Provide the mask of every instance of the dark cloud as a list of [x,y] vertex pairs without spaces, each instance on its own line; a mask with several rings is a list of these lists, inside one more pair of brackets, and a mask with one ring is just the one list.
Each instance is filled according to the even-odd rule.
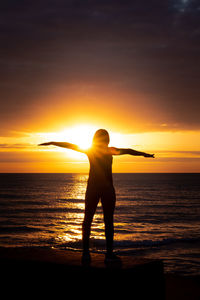
[[[189,128],[200,129],[200,121],[198,112],[200,108],[199,96],[200,92],[199,78],[200,74],[200,10],[199,1],[162,1],[158,0],[116,1],[68,1],[64,0],[50,1],[13,1],[8,0],[0,2],[0,16],[1,22],[0,36],[1,40],[0,57],[1,75],[0,73],[1,128],[7,128],[9,122],[26,117],[38,110],[36,106],[48,106],[48,102],[41,103],[41,97],[51,93],[52,89],[62,84],[69,88],[73,85],[75,90],[84,85],[93,84],[99,92],[106,90],[114,91],[129,96],[124,98],[129,112],[137,108],[137,113],[142,116],[145,107],[150,113],[153,120],[158,123],[167,123],[184,129]],[[140,103],[136,103],[135,94],[143,96]]]

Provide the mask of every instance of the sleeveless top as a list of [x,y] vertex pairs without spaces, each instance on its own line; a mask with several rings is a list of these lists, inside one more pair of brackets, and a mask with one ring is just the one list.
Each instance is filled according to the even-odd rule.
[[96,186],[103,187],[113,186],[112,171],[112,163],[113,159],[111,154],[107,151],[104,149],[97,148],[95,149],[91,149],[87,151],[87,155],[90,163],[90,167],[88,183],[89,185],[91,184]]

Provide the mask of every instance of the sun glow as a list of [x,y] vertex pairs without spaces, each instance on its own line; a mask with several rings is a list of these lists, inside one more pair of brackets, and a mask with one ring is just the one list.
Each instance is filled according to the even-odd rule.
[[199,172],[200,168],[200,131],[190,131],[170,132],[172,131],[158,132],[128,133],[124,132],[113,132],[108,126],[86,123],[80,123],[76,126],[72,126],[67,128],[62,127],[60,131],[48,132],[16,132],[15,136],[1,137],[0,154],[0,171],[7,173],[21,173],[47,172],[63,173],[67,172],[74,173],[88,173],[89,166],[87,156],[82,153],[54,146],[42,147],[38,147],[38,144],[51,141],[75,143],[82,148],[86,148],[91,146],[93,136],[96,130],[100,128],[105,128],[110,133],[110,147],[129,148],[150,153],[155,153],[155,160],[140,157],[126,156],[119,156],[114,157],[113,172],[121,172]]
[[[68,142],[74,144],[78,146],[82,149],[84,150],[89,149],[92,145],[92,141],[94,134],[94,133],[101,127],[90,124],[79,124],[79,125],[72,127],[56,132],[52,132],[40,133],[39,135],[41,139],[41,142],[47,142],[51,141],[60,142]],[[124,138],[122,134],[118,133],[111,132],[110,129],[106,128],[106,130],[108,130],[110,137],[110,146],[115,146],[120,147],[124,144],[125,144]],[[69,150],[71,151],[67,151],[67,156],[75,159],[82,160],[85,156],[84,154],[79,152],[73,151]],[[55,147],[53,145],[53,151],[58,152],[66,153],[66,149],[65,148]],[[47,151],[48,149],[44,148],[46,149],[41,149]],[[52,148],[50,148],[49,151],[52,151]]]
[[[43,133],[42,136],[45,140],[49,141],[66,142],[67,142],[78,145],[81,149],[85,150],[91,147],[92,143],[92,139],[95,132],[98,128],[92,125],[84,124],[73,127],[71,127],[65,130],[63,130],[59,132],[47,133]],[[56,150],[60,151],[64,151],[67,149],[59,148]],[[77,153],[73,152],[73,157],[75,153],[75,156],[80,155],[80,153]]]
[[85,149],[83,150],[90,148],[92,143],[92,138],[96,128],[90,125],[78,125],[80,126],[72,127],[60,133],[58,137],[62,139],[62,141],[66,141],[78,145],[81,149]]

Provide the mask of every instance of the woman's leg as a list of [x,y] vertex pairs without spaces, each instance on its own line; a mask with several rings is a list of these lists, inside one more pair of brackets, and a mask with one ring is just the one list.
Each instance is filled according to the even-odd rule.
[[113,218],[115,206],[116,198],[115,191],[113,187],[109,188],[106,188],[102,193],[101,199],[103,208],[104,216],[105,229],[106,243],[107,254],[110,255],[112,254],[113,250],[113,243],[114,229]]
[[82,236],[83,248],[83,252],[85,253],[89,252],[89,242],[91,227],[92,222],[94,214],[95,214],[96,208],[98,204],[99,198],[99,196],[95,188],[91,187],[88,187],[86,192],[85,203],[85,212],[84,219],[82,227]]

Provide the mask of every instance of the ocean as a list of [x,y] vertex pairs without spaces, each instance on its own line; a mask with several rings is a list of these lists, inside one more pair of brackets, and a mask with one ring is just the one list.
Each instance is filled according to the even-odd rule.
[[[116,253],[120,255],[139,256],[150,258],[163,259],[165,272],[184,275],[200,275],[200,174],[172,174],[129,173],[117,174],[113,176],[117,199],[114,218],[115,228],[114,245]],[[48,247],[81,251],[81,232],[84,213],[84,200],[88,174],[49,173],[19,174],[0,174],[0,247]],[[92,225],[91,240],[91,247],[93,252],[105,252],[104,224],[101,204],[99,203]]]

